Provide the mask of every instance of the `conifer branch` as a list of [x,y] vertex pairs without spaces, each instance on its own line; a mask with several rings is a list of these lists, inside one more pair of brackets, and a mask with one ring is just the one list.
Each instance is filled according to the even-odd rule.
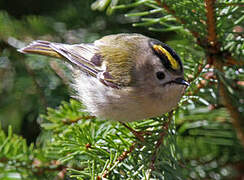
[[[97,0],[96,9],[103,10],[107,7],[109,13],[116,9],[135,8],[129,14],[136,19],[141,19],[142,23],[137,23],[136,26],[145,27],[163,33],[167,30],[181,32],[182,26],[188,31],[181,40],[177,38],[170,43],[174,44],[177,52],[184,60],[185,72],[191,85],[181,102],[179,109],[174,115],[170,112],[167,117],[150,119],[139,122],[133,122],[125,128],[119,128],[106,121],[97,121],[85,111],[83,105],[77,101],[63,102],[59,109],[47,108],[47,115],[42,115],[40,120],[43,132],[37,142],[37,146],[31,145],[29,149],[25,141],[12,135],[10,130],[7,136],[1,129],[0,134],[0,177],[11,178],[12,172],[22,178],[38,178],[45,176],[52,179],[64,179],[68,178],[87,179],[183,179],[191,178],[196,179],[213,179],[214,176],[222,178],[235,178],[232,173],[233,166],[242,162],[243,151],[240,154],[240,146],[236,136],[236,131],[240,140],[244,146],[244,125],[242,112],[237,112],[242,100],[239,91],[244,82],[239,77],[239,67],[244,65],[244,61],[234,58],[242,56],[242,39],[243,29],[241,25],[243,18],[239,17],[243,3],[211,0],[197,1],[138,0],[130,1],[122,1],[129,5],[117,5],[120,1],[102,0]],[[4,36],[6,43],[9,36],[23,38],[22,28],[17,29],[22,33],[18,36],[10,30],[14,27],[22,27],[19,22],[0,12],[0,27],[0,31]],[[69,83],[65,73],[54,60],[49,65],[64,82]],[[49,34],[50,30],[44,31],[42,19],[32,17],[27,21],[34,27],[40,27],[44,34]],[[0,41],[1,50],[7,49],[0,58],[0,74],[2,70],[1,58],[8,58],[8,47],[3,47]],[[174,116],[176,120],[175,127],[171,132],[170,122]],[[19,93],[18,85],[14,90],[11,94]],[[225,162],[221,162],[223,151],[226,158]],[[189,33],[197,41],[192,44],[192,38],[189,38]],[[68,32],[62,26],[62,34]],[[178,136],[174,135],[173,130],[177,130]],[[33,77],[36,82],[36,76],[34,71]],[[41,90],[37,83],[36,90]],[[237,170],[242,175],[242,168]],[[223,67],[228,66],[225,73]],[[174,26],[177,21],[180,26]],[[73,32],[67,35],[73,37]],[[37,96],[43,96],[41,91]],[[195,47],[196,43],[202,48]],[[142,4],[146,8],[139,8]],[[128,133],[128,128],[133,134]],[[54,22],[50,22],[51,28]],[[231,117],[232,123],[228,123]],[[135,130],[130,127],[136,126]],[[235,68],[231,68],[234,64]]]
[[77,117],[74,119],[65,119],[62,121],[63,123],[68,125],[71,124],[76,123],[80,120],[84,120],[93,119],[95,118],[95,116],[85,115]]
[[[155,0],[157,4],[163,8],[170,14],[181,24],[186,24],[185,21],[177,16],[176,17],[176,12],[174,10],[170,9],[170,7],[165,3],[163,3],[159,0]],[[191,34],[196,38],[198,43],[200,44],[200,37],[198,33],[198,32],[190,30],[191,29],[188,29]]]
[[[110,167],[114,167],[121,162],[127,158],[128,156],[135,148],[136,143],[134,143],[130,146],[129,150],[123,152],[117,159],[114,164],[111,164]],[[97,177],[97,180],[101,180],[99,179],[106,178],[112,170],[112,168],[108,169],[106,169],[104,173],[103,172],[102,178],[100,176]]]
[[[208,61],[209,63],[214,65],[215,68],[221,72],[223,72],[223,66],[226,65],[222,62],[224,57],[224,53],[220,51],[220,45],[217,39],[216,27],[215,14],[215,4],[216,0],[205,0],[207,21],[208,33],[208,50],[209,54],[208,57]],[[219,78],[219,87],[220,95],[223,99],[225,107],[228,109],[232,118],[232,122],[234,126],[235,127],[239,138],[243,146],[244,146],[244,131],[242,128],[243,126],[242,117],[240,113],[236,107],[234,107],[232,99],[227,91],[225,86],[221,80]],[[227,57],[233,61],[233,58],[230,55]]]
[[168,122],[167,123],[162,125],[162,131],[159,136],[159,138],[155,146],[155,149],[151,159],[150,169],[153,170],[155,170],[155,164],[154,166],[157,157],[157,153],[160,147],[163,142],[164,138],[167,133],[169,126],[172,120],[173,112],[172,110],[169,114],[168,118]]
[[216,59],[212,56],[216,55],[217,56],[221,55],[223,58],[227,60],[224,65],[243,65],[244,63],[243,61],[238,61],[233,58],[230,54],[231,53],[221,51],[220,48],[220,43],[218,42],[216,28],[216,23],[215,7],[216,0],[205,0],[205,4],[207,21],[208,35],[207,39],[208,41],[208,45],[207,47],[209,55],[208,56],[208,62],[209,64],[213,64],[213,61]]
[[[206,14],[207,18],[207,22],[206,22],[208,29],[208,35],[207,39],[208,43],[208,46],[206,46],[206,42],[201,40],[199,35],[198,32],[193,31],[189,29],[188,29],[191,34],[197,39],[197,43],[202,47],[204,48],[206,47],[208,48],[208,52],[216,54],[220,53],[220,44],[217,39],[216,27],[215,24],[216,24],[215,19],[215,12],[214,10],[215,0],[205,0],[205,5],[207,13]],[[169,7],[166,3],[163,3],[159,0],[155,0],[157,4],[163,8],[170,14],[175,17],[178,22],[182,24],[186,24],[186,22],[182,19],[177,16],[176,17],[176,12]],[[225,64],[226,65],[228,66],[233,65],[244,65],[244,62],[235,60],[228,52],[227,54],[225,54],[227,60]],[[233,6],[243,6],[243,3],[229,3],[227,4],[224,5]],[[209,55],[208,58],[208,62],[209,64],[213,64],[213,59],[211,55]]]
[[145,140],[143,136],[143,135],[148,134],[152,134],[150,132],[146,132],[142,131],[141,133],[139,130],[139,132],[130,127],[126,124],[122,122],[120,122],[121,124],[129,130],[130,130],[131,133],[138,139],[142,142],[146,141]]

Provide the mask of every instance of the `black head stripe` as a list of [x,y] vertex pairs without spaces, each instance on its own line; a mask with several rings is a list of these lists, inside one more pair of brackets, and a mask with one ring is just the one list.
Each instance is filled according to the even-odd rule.
[[149,42],[150,46],[153,50],[153,51],[160,59],[162,63],[166,68],[175,72],[182,72],[183,70],[182,63],[179,56],[177,55],[175,51],[166,44],[154,39]]

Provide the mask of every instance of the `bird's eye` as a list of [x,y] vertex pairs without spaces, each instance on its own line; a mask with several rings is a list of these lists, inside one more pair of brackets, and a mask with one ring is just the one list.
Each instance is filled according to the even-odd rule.
[[161,71],[160,71],[156,73],[156,77],[160,80],[163,80],[165,78],[165,74]]

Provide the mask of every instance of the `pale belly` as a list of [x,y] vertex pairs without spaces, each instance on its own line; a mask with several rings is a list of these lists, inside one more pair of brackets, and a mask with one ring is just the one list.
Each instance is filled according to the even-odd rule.
[[184,86],[180,85],[170,85],[169,87],[161,89],[157,89],[155,93],[145,93],[136,91],[132,88],[115,89],[105,86],[97,80],[95,79],[91,81],[90,78],[87,82],[82,76],[81,79],[75,82],[74,86],[76,87],[77,92],[77,96],[83,103],[87,107],[87,111],[96,116],[102,119],[105,119],[124,122],[135,121],[159,116],[170,111],[176,107],[184,91]]

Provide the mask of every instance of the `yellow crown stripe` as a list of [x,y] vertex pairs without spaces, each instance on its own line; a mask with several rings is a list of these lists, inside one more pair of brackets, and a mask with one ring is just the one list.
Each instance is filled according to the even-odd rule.
[[153,45],[153,47],[157,52],[161,52],[162,53],[167,57],[170,62],[172,68],[176,70],[180,68],[179,64],[171,55],[167,50],[160,45]]

